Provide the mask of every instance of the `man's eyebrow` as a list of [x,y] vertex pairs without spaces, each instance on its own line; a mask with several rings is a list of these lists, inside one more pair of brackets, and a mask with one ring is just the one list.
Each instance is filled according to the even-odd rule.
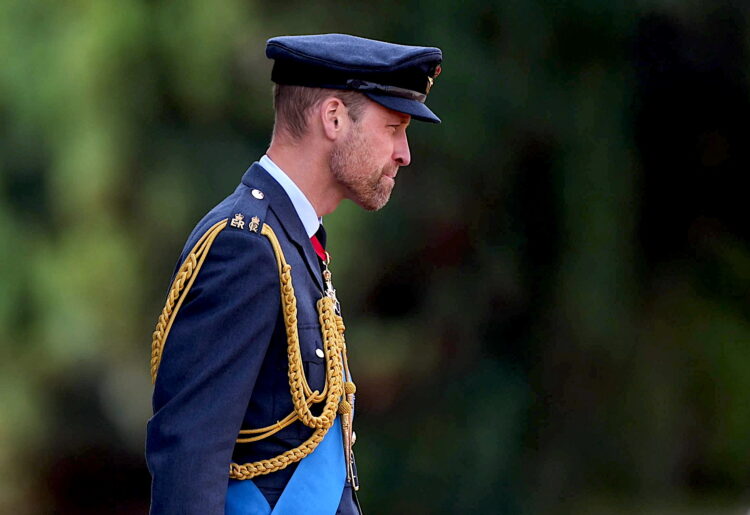
[[412,119],[412,117],[406,114],[396,112],[392,112],[386,119],[386,123],[389,125],[402,125],[408,127]]

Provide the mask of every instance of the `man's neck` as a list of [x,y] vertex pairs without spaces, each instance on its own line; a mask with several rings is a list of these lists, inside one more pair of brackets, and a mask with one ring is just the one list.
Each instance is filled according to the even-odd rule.
[[328,156],[324,149],[314,147],[310,142],[302,141],[292,144],[282,143],[274,139],[266,153],[276,165],[280,167],[284,172],[297,186],[313,206],[318,216],[322,217],[334,211],[343,197],[339,190],[339,185],[334,181],[330,171]]

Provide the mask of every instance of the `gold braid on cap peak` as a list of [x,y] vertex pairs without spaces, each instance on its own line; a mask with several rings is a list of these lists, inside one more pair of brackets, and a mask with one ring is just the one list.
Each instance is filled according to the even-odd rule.
[[[297,308],[291,274],[291,266],[287,263],[276,235],[269,225],[264,224],[261,232],[271,243],[277,263],[281,293],[281,303],[287,338],[288,376],[294,410],[286,417],[272,425],[263,428],[241,430],[237,443],[249,443],[267,438],[298,420],[314,430],[311,436],[300,445],[270,459],[244,464],[230,463],[229,478],[241,480],[248,479],[280,470],[302,459],[314,451],[334,423],[337,413],[348,413],[352,407],[344,398],[344,394],[354,393],[355,387],[352,381],[343,382],[344,371],[349,378],[343,320],[335,311],[335,302],[326,295],[317,302],[323,342],[326,375],[323,391],[312,390],[307,381],[302,362],[297,324]],[[165,342],[178,312],[197,276],[217,235],[227,226],[228,218],[213,225],[200,239],[193,248],[178,271],[168,294],[166,303],[157,323],[152,342],[151,375],[155,382]],[[311,412],[310,406],[324,402],[321,414],[316,416]]]

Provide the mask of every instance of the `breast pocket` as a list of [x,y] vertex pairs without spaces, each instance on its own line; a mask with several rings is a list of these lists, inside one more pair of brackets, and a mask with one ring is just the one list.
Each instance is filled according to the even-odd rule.
[[322,392],[325,380],[325,367],[321,333],[318,326],[299,327],[301,358],[302,356],[303,366],[309,387],[314,391]]
[[[320,332],[320,328],[317,326],[300,326],[298,330],[300,338],[300,350],[305,374],[309,387],[314,391],[322,392],[325,381],[325,362],[322,347],[322,338]],[[300,441],[306,440],[312,434],[313,430],[300,422],[296,424]],[[321,403],[314,406],[311,410],[315,415],[319,415],[323,404]]]

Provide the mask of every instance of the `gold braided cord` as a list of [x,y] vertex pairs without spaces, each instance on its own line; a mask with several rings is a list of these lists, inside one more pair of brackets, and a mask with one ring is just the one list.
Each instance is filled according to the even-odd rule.
[[[273,458],[240,465],[235,463],[230,463],[230,477],[234,479],[243,480],[270,473],[280,470],[302,459],[314,451],[323,439],[335,420],[335,412],[327,427],[316,428],[312,435],[299,446],[291,449]],[[328,393],[331,394],[331,390],[338,390],[335,409],[338,411],[339,400],[343,391],[342,376],[342,369],[340,365],[341,348],[340,343],[342,339],[340,334],[336,329],[334,307],[334,302],[327,296],[318,301],[317,305],[323,330],[326,362],[330,362],[329,357],[339,356],[339,366],[327,367],[326,380],[328,384]],[[293,394],[293,400],[295,411],[288,417],[293,417],[292,421],[304,418]],[[304,379],[304,371],[299,360],[299,369],[298,374]],[[330,354],[329,348],[332,352],[335,348],[340,351]],[[270,426],[262,430],[273,428],[277,431],[276,426]],[[293,366],[291,360],[290,370]],[[295,345],[299,346],[298,340]],[[253,441],[260,439],[256,437]]]
[[[250,443],[267,438],[298,420],[314,430],[312,435],[300,445],[270,459],[244,464],[230,463],[229,476],[234,479],[248,479],[280,470],[302,459],[314,451],[333,424],[337,413],[348,413],[352,407],[343,394],[353,394],[355,389],[349,374],[343,333],[345,329],[341,317],[335,313],[335,303],[330,297],[322,297],[317,304],[322,336],[326,370],[323,392],[311,389],[307,380],[302,362],[297,324],[297,309],[291,274],[291,267],[286,261],[279,242],[273,230],[264,223],[261,233],[271,242],[277,263],[281,294],[281,304],[287,336],[288,376],[294,410],[288,416],[272,425],[262,428],[241,430],[240,435],[256,435],[245,438],[238,438],[236,443]],[[152,341],[151,372],[152,382],[155,382],[165,343],[178,312],[204,263],[211,246],[218,235],[227,225],[229,219],[224,219],[211,227],[197,242],[179,269],[168,293],[166,302],[157,322]],[[324,402],[320,415],[314,416],[310,406]]]
[[[291,413],[281,420],[272,425],[263,428],[255,429],[243,429],[239,431],[240,435],[259,435],[254,437],[240,438],[236,439],[236,443],[250,443],[262,440],[280,431],[300,419],[294,409]],[[315,391],[312,396],[308,397],[307,401],[309,405],[321,402],[324,398],[324,395]]]
[[[264,224],[261,233],[269,239],[273,248],[277,263],[280,283],[282,311],[287,337],[288,377],[294,410],[289,416],[273,425],[260,429],[242,430],[241,434],[262,434],[258,436],[245,439],[237,439],[239,443],[259,440],[277,432],[297,420],[314,429],[313,434],[302,444],[270,459],[244,464],[230,463],[230,478],[243,480],[278,471],[306,457],[318,446],[334,422],[344,392],[343,377],[343,335],[340,331],[343,327],[343,323],[337,322],[333,300],[327,297],[320,299],[317,304],[322,335],[326,368],[324,392],[311,391],[306,378],[302,362],[297,324],[297,308],[291,274],[291,267],[286,261],[278,239],[270,226]],[[317,416],[313,415],[310,409],[311,405],[325,400],[321,414]]]
[[297,462],[304,458],[314,451],[326,435],[328,429],[321,428],[314,431],[311,437],[299,446],[289,450],[280,455],[273,458],[250,463],[242,464],[231,463],[229,475],[231,479],[244,480],[251,479],[257,476],[271,473],[285,468],[293,463]]
[[227,226],[227,218],[213,225],[197,242],[179,269],[169,291],[165,305],[158,319],[152,338],[152,350],[150,367],[152,382],[155,382],[162,355],[165,342],[179,310],[198,274],[208,254],[210,248],[217,235]]

